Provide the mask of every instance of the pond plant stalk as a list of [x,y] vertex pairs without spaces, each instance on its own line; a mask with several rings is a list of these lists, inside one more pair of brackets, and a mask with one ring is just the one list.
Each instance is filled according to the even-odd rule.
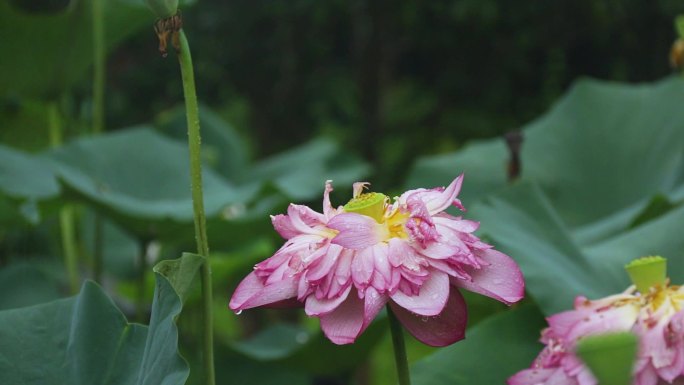
[[386,306],[392,339],[396,366],[399,385],[410,385],[410,378],[407,358],[402,325],[394,314],[389,305]]
[[[187,120],[190,161],[191,185],[197,253],[206,258],[205,262],[202,266],[200,272],[202,289],[204,326],[203,327],[203,343],[205,384],[210,385],[215,385],[215,378],[213,346],[212,282],[210,264],[208,259],[209,253],[203,198],[201,164],[201,144],[199,112],[195,86],[193,65],[189,45],[183,30],[179,28],[179,30],[174,32],[173,39],[174,45],[178,44],[177,49],[182,78]],[[180,17],[179,14],[172,17]]]
[[[92,119],[92,135],[98,135],[104,131],[104,102],[106,65],[105,58],[105,41],[103,0],[92,0],[93,60]],[[93,279],[97,282],[101,282],[103,266],[103,219],[99,212],[94,213],[94,233],[92,261]]]
[[[74,209],[70,204],[66,204],[59,210],[60,234],[64,259],[69,285],[69,290],[70,294],[74,294],[78,293],[80,280],[78,269],[78,260],[77,243],[75,239],[75,222]],[[50,102],[48,105],[48,130],[50,146],[54,148],[60,146],[63,141],[63,137],[61,119],[57,102]]]

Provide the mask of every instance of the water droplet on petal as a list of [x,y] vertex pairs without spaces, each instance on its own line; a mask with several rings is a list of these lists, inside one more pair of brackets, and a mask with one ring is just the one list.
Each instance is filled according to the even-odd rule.
[[421,321],[425,323],[428,322],[429,318],[430,317],[424,316],[422,318],[421,316]]
[[241,314],[243,310],[241,309],[235,312],[236,315],[240,315]]

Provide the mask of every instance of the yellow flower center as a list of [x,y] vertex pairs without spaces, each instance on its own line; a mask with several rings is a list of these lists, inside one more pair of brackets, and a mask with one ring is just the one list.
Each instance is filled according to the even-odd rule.
[[368,216],[372,218],[386,229],[386,241],[392,238],[399,238],[406,239],[409,237],[405,230],[405,226],[406,222],[410,216],[410,214],[398,208],[395,208],[388,212],[388,203],[389,199],[386,195],[379,193],[372,192],[370,193],[363,193],[356,196],[347,203],[344,207],[345,211],[352,212]]
[[663,285],[652,286],[649,291],[640,295],[630,295],[630,297],[621,299],[612,304],[617,307],[628,305],[634,306],[638,309],[647,309],[649,312],[654,313],[663,306],[668,306],[667,312],[673,314],[680,311],[684,306],[684,292],[680,292],[680,285],[669,285],[669,280]]
[[679,292],[680,286],[674,285],[670,286],[667,285],[663,286],[657,286],[651,289],[649,293],[644,296],[644,306],[650,306],[652,311],[655,311],[665,304],[669,304],[673,308],[675,313],[681,310],[684,303],[684,293]]
[[345,211],[352,212],[368,216],[374,219],[379,223],[383,223],[385,208],[388,198],[385,194],[370,192],[372,193],[363,193],[350,200],[344,207]]

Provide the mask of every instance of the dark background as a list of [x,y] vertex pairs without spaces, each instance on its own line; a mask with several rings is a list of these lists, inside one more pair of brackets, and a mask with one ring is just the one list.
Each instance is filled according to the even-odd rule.
[[[438,0],[419,2],[402,0],[346,1],[339,0],[253,1],[203,0],[183,11],[185,27],[193,49],[200,101],[219,111],[249,141],[254,158],[278,152],[320,134],[331,135],[375,165],[375,185],[397,186],[415,156],[454,150],[470,139],[496,136],[515,129],[541,114],[577,77],[586,76],[619,81],[638,82],[654,80],[669,75],[668,52],[675,37],[673,19],[684,7],[680,1],[576,1]],[[149,120],[154,113],[177,104],[182,89],[172,54],[164,60],[156,52],[156,38],[150,26],[110,55],[108,87],[108,127],[121,127]]]

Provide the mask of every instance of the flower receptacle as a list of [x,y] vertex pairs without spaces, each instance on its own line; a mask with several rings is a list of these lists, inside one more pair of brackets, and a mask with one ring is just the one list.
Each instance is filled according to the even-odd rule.
[[649,256],[636,259],[625,266],[625,268],[637,290],[642,293],[648,293],[651,287],[662,286],[665,284],[667,275],[666,274],[666,259],[660,256]]
[[385,205],[388,199],[386,195],[379,193],[372,192],[370,193],[364,193],[357,196],[350,200],[344,207],[345,211],[356,213],[368,216],[374,219],[379,223],[383,222],[383,218],[385,209]]

